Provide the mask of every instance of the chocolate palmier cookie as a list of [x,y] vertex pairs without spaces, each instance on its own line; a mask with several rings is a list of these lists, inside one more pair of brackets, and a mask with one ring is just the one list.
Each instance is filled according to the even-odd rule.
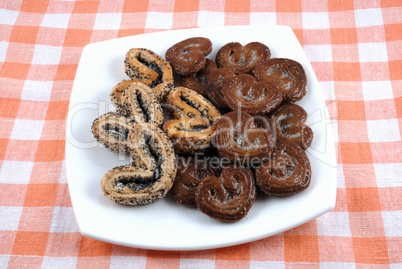
[[186,76],[181,76],[180,81],[181,86],[188,88],[204,96],[207,96],[206,88],[204,84],[205,77],[213,70],[217,69],[217,66],[215,62],[209,59],[206,59],[206,62],[204,67],[199,71],[190,75]]
[[222,87],[227,79],[235,76],[235,73],[229,68],[217,68],[219,69],[211,70],[210,72],[205,78],[204,83],[206,92],[209,99],[218,109],[227,110],[229,108],[224,99],[222,91]]
[[257,127],[252,116],[245,112],[237,111],[232,111],[222,116],[217,123],[215,139],[216,146],[221,157],[227,158],[232,161],[244,163],[245,162],[259,162],[269,157],[274,146],[274,142],[271,134],[266,129]]
[[283,101],[293,103],[302,99],[306,95],[306,91],[307,79],[304,69],[301,64],[293,60],[284,58],[273,58],[262,62],[257,66],[256,66],[253,72],[254,76],[259,80],[268,81],[276,85],[283,93]]
[[166,59],[170,64],[175,72],[181,75],[187,75],[198,72],[205,66],[206,60],[206,56],[212,52],[212,42],[208,38],[200,37],[194,37],[182,41],[177,43],[172,46],[167,50],[165,55]]
[[126,117],[114,112],[109,112],[102,115],[95,119],[92,124],[91,130],[96,140],[107,148],[114,152],[120,152],[129,153],[128,134],[130,130],[134,127],[135,123],[131,121]]
[[142,48],[133,48],[128,51],[125,58],[124,62],[124,66],[125,72],[131,79],[142,82],[148,86],[153,90],[156,97],[159,101],[163,101],[166,96],[174,87],[173,82],[173,72],[171,66],[162,58],[154,52],[150,50]]
[[311,167],[310,162],[306,154],[300,146],[292,142],[284,140],[279,140],[275,149],[272,154],[271,158],[262,162],[260,166],[255,171],[256,179],[256,183],[263,192],[270,195],[281,196],[290,195],[301,191],[305,189],[309,186],[311,179]]
[[204,157],[204,159],[200,159],[190,156],[192,157],[177,157],[177,175],[175,181],[171,190],[171,192],[175,201],[182,205],[190,207],[196,207],[195,196],[196,191],[200,181],[205,178],[209,176],[219,176],[218,170],[211,167]]
[[302,149],[306,150],[311,144],[314,136],[313,132],[311,128],[305,124],[307,117],[307,112],[301,107],[295,104],[285,104],[280,106],[271,113],[269,114],[271,119],[272,124],[275,135],[278,139],[289,140],[299,145]]
[[130,164],[116,167],[107,172],[101,181],[101,188],[105,195],[116,203],[124,205],[140,205],[152,203],[164,197],[171,188],[176,176],[176,159],[172,145],[170,141],[162,131],[154,125],[145,123],[136,125],[128,132],[128,145],[134,161]]
[[282,93],[273,83],[262,81],[257,81],[252,75],[246,74],[241,74],[227,79],[222,86],[222,93],[226,104],[233,110],[240,110],[248,113],[252,115],[268,113],[279,105],[282,101]]
[[251,42],[244,46],[237,42],[232,42],[225,45],[217,52],[216,59],[217,64],[219,68],[226,67],[232,69],[236,74],[247,73],[252,72],[255,67],[261,62],[270,58],[271,56],[271,52],[267,46],[259,42]]
[[198,209],[203,213],[214,219],[225,222],[233,222],[238,221],[246,216],[254,203],[256,196],[256,190],[253,173],[250,169],[243,167],[233,165],[229,165],[223,169],[219,178],[215,176],[209,176],[205,178],[199,183],[195,197],[195,199]]

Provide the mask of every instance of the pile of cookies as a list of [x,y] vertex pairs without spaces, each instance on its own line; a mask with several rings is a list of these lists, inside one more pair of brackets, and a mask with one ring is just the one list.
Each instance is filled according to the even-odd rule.
[[[127,52],[124,63],[125,72],[130,78],[119,83],[111,89],[110,96],[116,111],[102,115],[93,121],[92,132],[97,140],[112,151],[132,154],[132,163],[111,169],[102,179],[101,186],[105,195],[117,203],[127,205],[138,205],[152,203],[164,197],[170,191],[177,203],[196,208],[212,218],[226,222],[238,221],[246,216],[255,201],[257,187],[267,194],[279,196],[290,195],[303,190],[309,186],[311,177],[311,165],[304,150],[312,144],[313,132],[305,123],[307,115],[303,108],[295,104],[306,95],[307,78],[303,67],[294,60],[282,58],[271,58],[270,48],[256,41],[245,45],[235,42],[229,43],[220,48],[214,61],[206,57],[212,52],[212,42],[206,37],[194,37],[176,43],[166,51],[165,59],[148,49],[134,48]],[[174,87],[174,76],[179,79]]]

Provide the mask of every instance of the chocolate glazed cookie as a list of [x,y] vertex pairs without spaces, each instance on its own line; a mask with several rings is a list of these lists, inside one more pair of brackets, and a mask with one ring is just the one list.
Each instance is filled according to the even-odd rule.
[[256,66],[253,72],[254,76],[259,80],[268,81],[276,85],[283,93],[283,101],[292,103],[296,102],[300,100],[306,95],[306,91],[307,79],[304,69],[301,64],[293,60],[284,58],[273,58],[263,62]]
[[278,139],[289,140],[296,143],[300,146],[305,150],[311,145],[314,136],[313,132],[311,128],[305,124],[307,117],[307,112],[301,107],[295,104],[285,104],[280,106],[271,113],[270,114],[272,124],[275,135]]
[[236,74],[247,73],[252,72],[255,67],[261,62],[270,58],[271,56],[271,52],[267,46],[259,42],[253,42],[249,43],[243,47],[240,43],[236,42],[232,42],[223,46],[218,52],[216,56],[216,60],[218,67],[226,67],[232,69]]
[[260,188],[264,192],[271,195],[281,196],[290,195],[301,191],[305,189],[309,186],[311,178],[311,167],[309,159],[303,149],[296,144],[292,142],[284,140],[279,140],[271,158],[261,163],[260,167],[257,168],[255,172],[256,176],[256,183]]
[[141,48],[133,48],[128,51],[125,58],[124,62],[124,66],[125,72],[131,79],[142,82],[148,86],[153,90],[156,97],[159,101],[163,101],[166,96],[174,87],[173,82],[173,72],[171,66],[162,58],[154,52],[150,50]]
[[229,108],[224,99],[222,91],[222,87],[225,83],[226,80],[235,76],[235,73],[229,68],[220,68],[211,70],[209,74],[205,77],[204,83],[206,92],[209,99],[218,109],[227,110]]
[[190,75],[186,76],[181,76],[180,82],[182,86],[190,89],[204,96],[207,96],[206,87],[204,83],[205,79],[206,76],[213,70],[217,69],[217,66],[215,62],[209,59],[206,59],[206,63],[204,67],[199,71]]
[[267,129],[257,127],[252,116],[245,112],[233,111],[222,116],[217,123],[215,139],[216,146],[221,157],[227,158],[232,161],[242,163],[246,161],[259,162],[269,157],[274,146],[274,142],[272,136]]
[[214,219],[225,222],[233,222],[238,221],[246,216],[254,203],[256,196],[256,191],[253,174],[251,170],[247,168],[233,165],[229,165],[223,169],[219,178],[215,176],[209,176],[205,178],[199,183],[196,194],[195,199],[198,209],[203,213]]
[[177,170],[177,175],[171,191],[175,201],[182,205],[190,207],[196,207],[195,196],[196,191],[200,181],[209,176],[218,176],[218,170],[211,167],[205,159],[199,159],[192,157],[178,157]]
[[116,203],[124,205],[140,205],[152,203],[164,197],[171,188],[176,176],[176,159],[171,142],[159,128],[151,124],[144,123],[135,125],[130,131],[128,135],[128,145],[134,161],[130,164],[116,167],[107,172],[101,181],[101,188],[105,195]]
[[181,75],[187,75],[198,72],[205,66],[206,60],[206,56],[212,52],[212,42],[208,38],[200,37],[194,37],[182,41],[175,44],[167,50],[165,55],[166,59],[171,65],[175,72]]
[[252,115],[268,113],[276,107],[282,102],[282,92],[273,84],[269,82],[261,81],[258,82],[254,77],[248,74],[241,74],[231,78],[228,78],[222,87],[222,91],[226,104],[233,110],[240,110],[248,113]]

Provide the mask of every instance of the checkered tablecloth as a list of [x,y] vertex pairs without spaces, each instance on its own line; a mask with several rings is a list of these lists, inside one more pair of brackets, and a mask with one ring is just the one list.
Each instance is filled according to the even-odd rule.
[[[0,5],[0,242],[0,268],[120,268],[291,268],[295,267],[316,268],[402,268],[402,152],[401,142],[402,118],[402,1],[394,0],[290,0],[264,1],[210,0],[66,1],[30,0],[1,0]],[[185,28],[232,25],[269,25],[274,24],[289,25],[297,36],[314,68],[329,109],[337,149],[338,179],[336,207],[330,212],[299,227],[271,237],[237,246],[209,250],[176,252],[139,249],[119,246],[83,237],[78,230],[69,195],[65,167],[65,128],[70,96],[76,70],[84,46],[90,43],[143,33]]]

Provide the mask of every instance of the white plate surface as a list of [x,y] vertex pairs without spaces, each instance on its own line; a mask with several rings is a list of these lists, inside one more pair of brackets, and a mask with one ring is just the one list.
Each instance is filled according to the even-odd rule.
[[[170,250],[190,250],[214,248],[239,244],[264,238],[290,229],[312,220],[330,210],[334,207],[336,195],[336,162],[334,142],[328,114],[320,87],[311,65],[300,44],[291,29],[286,26],[232,26],[227,27],[190,29],[154,33],[121,38],[87,45],[84,49],[77,71],[72,91],[66,133],[66,156],[68,184],[75,215],[80,231],[84,236],[116,244],[149,249]],[[305,69],[308,81],[307,94],[299,103],[309,114],[308,123],[314,132],[314,141],[307,151],[312,167],[312,177],[310,187],[302,192],[293,196],[278,198],[259,195],[246,218],[236,223],[221,223],[212,219],[195,209],[187,208],[176,203],[170,195],[154,204],[136,207],[121,206],[113,202],[103,195],[100,186],[100,181],[105,173],[115,166],[125,164],[130,161],[128,156],[116,154],[101,146],[94,139],[90,130],[92,121],[100,115],[112,109],[108,91],[122,79],[127,79],[123,69],[123,62],[126,52],[130,49],[136,47],[148,48],[164,57],[165,51],[172,45],[188,37],[203,36],[212,40],[214,51],[207,57],[214,59],[218,49],[228,42],[237,41],[244,45],[253,41],[259,41],[269,46],[273,57],[291,58],[301,63]]]

